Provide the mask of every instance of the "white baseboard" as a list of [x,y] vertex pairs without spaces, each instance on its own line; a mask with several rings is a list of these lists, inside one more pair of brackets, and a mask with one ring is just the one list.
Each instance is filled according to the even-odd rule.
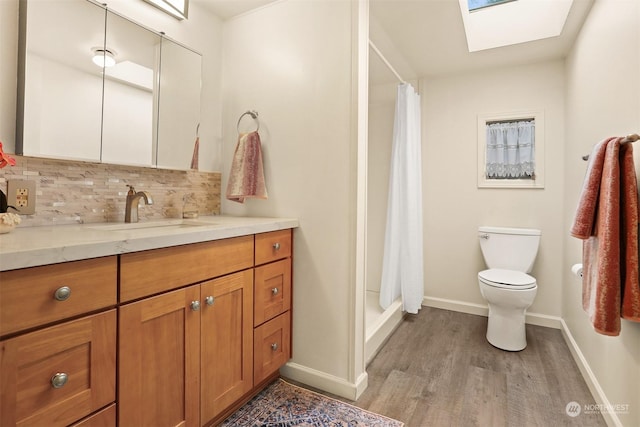
[[[610,403],[606,396],[597,379],[590,367],[587,361],[573,337],[565,321],[561,318],[561,331],[573,357],[587,385],[597,404],[602,405],[606,408],[610,407]],[[608,426],[613,427],[624,427],[617,414],[609,411],[602,411],[601,413]]]
[[[425,306],[443,309],[477,315],[488,317],[488,307],[484,305],[454,300],[425,296],[423,299],[423,305]],[[529,324],[557,329],[562,329],[562,320],[560,317],[537,313],[527,312],[525,322]]]
[[488,317],[488,306],[455,300],[424,296],[422,305],[437,308],[453,311],[483,316]]
[[351,383],[341,378],[298,364],[291,362],[287,362],[280,370],[281,375],[304,384],[347,399],[354,401],[365,391],[368,385],[368,374],[365,372],[361,374],[355,383]]

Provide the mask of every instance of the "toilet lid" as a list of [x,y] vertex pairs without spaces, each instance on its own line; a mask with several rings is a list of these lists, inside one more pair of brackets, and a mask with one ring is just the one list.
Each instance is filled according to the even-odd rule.
[[533,287],[537,284],[535,278],[525,273],[513,270],[493,269],[490,269],[479,272],[478,275],[479,279],[484,283],[488,285],[503,288],[507,288],[528,289]]

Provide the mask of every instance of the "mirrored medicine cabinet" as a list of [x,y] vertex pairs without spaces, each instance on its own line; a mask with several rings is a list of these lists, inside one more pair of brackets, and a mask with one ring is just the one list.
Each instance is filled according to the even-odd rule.
[[134,22],[91,0],[20,0],[19,72],[16,152],[20,155],[184,170],[189,169],[200,120],[200,107],[202,55],[156,32]]

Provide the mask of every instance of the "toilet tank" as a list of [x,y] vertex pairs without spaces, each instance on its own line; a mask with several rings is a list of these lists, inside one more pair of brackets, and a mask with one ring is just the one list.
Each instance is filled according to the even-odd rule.
[[505,269],[519,271],[527,273],[531,271],[537,254],[541,233],[539,229],[491,227],[484,226],[478,228],[478,236],[483,257],[488,268]]

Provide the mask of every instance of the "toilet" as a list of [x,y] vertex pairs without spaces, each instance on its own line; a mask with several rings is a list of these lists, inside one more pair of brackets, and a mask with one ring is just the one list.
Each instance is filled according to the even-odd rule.
[[489,311],[487,332],[486,337],[490,344],[500,349],[510,351],[520,351],[526,347],[525,317],[526,310],[533,302],[537,292],[536,279],[528,274],[532,269],[537,253],[541,234],[540,230],[523,228],[479,227],[478,236],[483,257],[488,268],[478,273],[479,286],[482,295],[488,303]]

